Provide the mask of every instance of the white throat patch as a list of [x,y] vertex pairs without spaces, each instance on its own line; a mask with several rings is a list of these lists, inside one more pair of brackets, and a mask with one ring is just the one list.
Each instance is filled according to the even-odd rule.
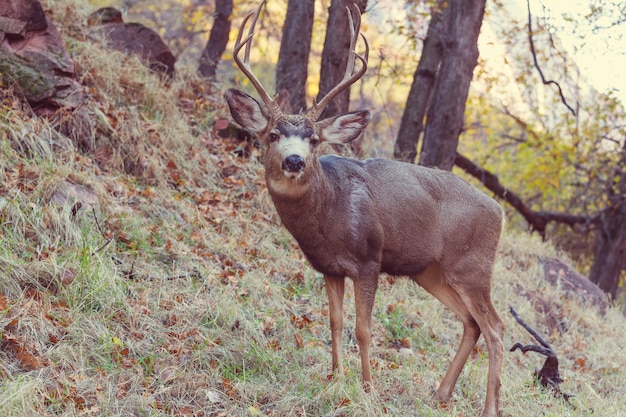
[[277,195],[295,198],[299,197],[307,191],[309,187],[309,185],[305,183],[304,184],[299,181],[299,178],[292,178],[285,174],[286,176],[278,179],[270,178],[267,179],[267,186],[271,193]]

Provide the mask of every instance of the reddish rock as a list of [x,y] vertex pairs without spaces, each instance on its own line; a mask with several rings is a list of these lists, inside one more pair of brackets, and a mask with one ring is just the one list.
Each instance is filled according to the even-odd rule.
[[89,26],[100,25],[110,23],[123,23],[122,13],[118,10],[113,7],[105,7],[99,9],[91,14],[88,18],[87,22]]
[[174,73],[174,67],[176,59],[159,35],[153,30],[138,23],[123,23],[121,12],[111,7],[107,7],[98,10],[90,15],[88,19],[88,24],[92,25],[100,25],[97,29],[106,39],[109,47],[118,50],[138,55],[146,62],[152,70],[166,74],[170,76]]
[[597,306],[602,314],[606,313],[607,303],[607,295],[596,285],[586,277],[580,274],[563,262],[555,258],[544,258],[542,262],[544,269],[544,275],[547,282],[554,286],[558,285],[568,294],[576,297],[583,302],[592,305]]
[[25,98],[38,114],[50,114],[60,107],[76,108],[83,100],[84,94],[81,86],[74,78],[74,65],[66,51],[60,35],[52,21],[46,17],[42,7],[38,0],[0,0],[0,71],[4,82],[17,84]]

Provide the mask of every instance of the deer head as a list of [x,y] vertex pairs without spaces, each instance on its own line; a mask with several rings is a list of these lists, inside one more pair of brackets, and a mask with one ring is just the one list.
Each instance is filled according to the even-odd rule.
[[[289,188],[290,180],[298,180],[306,174],[306,167],[314,164],[318,155],[319,145],[324,142],[332,144],[344,144],[356,139],[371,120],[369,111],[357,111],[318,121],[319,116],[329,103],[341,92],[360,79],[366,73],[369,48],[364,36],[366,50],[364,55],[356,54],[355,48],[360,32],[360,11],[354,3],[352,14],[347,7],[351,31],[350,55],[342,81],[334,88],[317,104],[314,99],[313,105],[302,114],[285,114],[280,108],[278,95],[271,97],[251,70],[249,63],[250,46],[254,35],[254,27],[264,4],[264,1],[256,11],[247,15],[241,24],[234,49],[234,60],[256,89],[265,106],[249,95],[236,89],[228,89],[225,95],[234,119],[242,126],[257,133],[266,146],[265,160],[266,176],[271,179],[277,190]],[[243,34],[250,19],[252,20],[247,36],[243,39]],[[356,58],[361,63],[359,70],[355,71]],[[285,178],[277,175],[281,171]],[[244,48],[243,57],[239,56]]]

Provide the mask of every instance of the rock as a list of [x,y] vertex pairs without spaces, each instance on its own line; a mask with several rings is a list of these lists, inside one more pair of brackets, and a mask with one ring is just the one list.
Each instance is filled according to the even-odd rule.
[[206,391],[206,397],[209,402],[213,404],[218,404],[222,402],[222,394],[218,391],[209,389],[207,390]]
[[26,36],[29,32],[46,30],[48,26],[44,11],[41,5],[38,1],[32,1],[0,0],[0,32],[10,35],[19,35]]
[[398,353],[399,357],[404,358],[402,359],[407,359],[413,356],[414,354],[413,349],[405,347],[403,347],[399,349]]
[[104,7],[97,10],[91,14],[88,18],[87,22],[89,26],[100,25],[110,23],[123,23],[122,12],[113,7]]
[[[541,262],[544,269],[544,279],[550,284],[561,288],[569,298],[573,298],[584,304],[597,306],[602,315],[606,314],[607,302],[607,295],[584,276],[576,272],[569,266],[557,258],[542,258]],[[527,289],[520,286],[518,289],[519,293],[530,301],[533,307],[538,314],[538,318],[550,334],[556,331],[561,332],[567,329],[567,315],[560,301],[557,296],[536,290]]]
[[84,94],[82,87],[74,78],[74,65],[67,53],[60,35],[52,21],[46,17],[42,7],[38,0],[0,0],[0,71],[3,82],[16,83],[27,101],[38,115],[49,115],[61,107],[75,108],[83,102]]
[[111,7],[107,7],[98,10],[90,15],[88,19],[88,24],[92,26],[99,26],[94,30],[102,35],[106,39],[108,46],[114,49],[138,55],[146,62],[152,70],[166,74],[170,76],[173,75],[176,59],[159,35],[153,30],[138,23],[123,23],[121,12]]
[[541,260],[544,268],[544,276],[547,282],[555,286],[559,285],[567,294],[576,296],[580,300],[586,303],[597,306],[602,314],[605,314],[607,306],[607,296],[601,289],[587,278],[574,270],[569,266],[560,260],[555,258],[545,258]]
[[78,184],[76,184],[66,180],[58,186],[58,187],[51,195],[50,201],[56,204],[63,205],[73,205],[74,216],[80,211],[89,211],[93,210],[98,211],[100,210],[100,204],[97,196],[91,188]]
[[556,331],[561,332],[566,330],[567,324],[564,315],[562,306],[555,297],[546,295],[539,291],[520,288],[520,294],[527,298],[531,303],[542,323],[548,330],[550,334]]

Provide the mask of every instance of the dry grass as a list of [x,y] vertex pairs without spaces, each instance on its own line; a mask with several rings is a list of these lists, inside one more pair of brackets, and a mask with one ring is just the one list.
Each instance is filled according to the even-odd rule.
[[[16,97],[3,97],[0,113],[0,416],[51,415],[138,416],[371,416],[375,415],[468,416],[479,414],[486,390],[487,350],[482,339],[463,372],[450,404],[439,405],[430,398],[454,353],[462,326],[448,310],[408,281],[382,279],[374,313],[373,371],[378,390],[365,395],[359,381],[360,366],[352,331],[354,310],[349,290],[346,308],[345,379],[329,382],[330,342],[323,280],[309,267],[275,215],[263,186],[261,166],[255,158],[241,159],[232,152],[240,144],[214,136],[211,120],[226,114],[219,89],[206,85],[183,67],[172,82],[165,83],[134,60],[93,45],[76,26],[63,29],[90,99],[80,112],[52,120],[32,119]],[[562,389],[577,396],[567,403],[533,384],[532,373],[544,360],[532,354],[506,353],[501,404],[504,416],[538,415],[553,416],[616,416],[626,409],[623,347],[626,343],[623,315],[612,307],[604,317],[543,282],[539,258],[558,254],[549,245],[513,231],[502,241],[493,298],[507,325],[506,345],[534,342],[506,311],[511,305],[551,342],[561,361]],[[522,290],[535,290],[554,300],[554,310],[563,324],[551,333]],[[73,198],[56,199],[69,182],[98,201],[75,212]],[[54,13],[62,24],[80,16],[81,9],[67,2]],[[397,340],[411,347],[411,353],[396,350]]]

